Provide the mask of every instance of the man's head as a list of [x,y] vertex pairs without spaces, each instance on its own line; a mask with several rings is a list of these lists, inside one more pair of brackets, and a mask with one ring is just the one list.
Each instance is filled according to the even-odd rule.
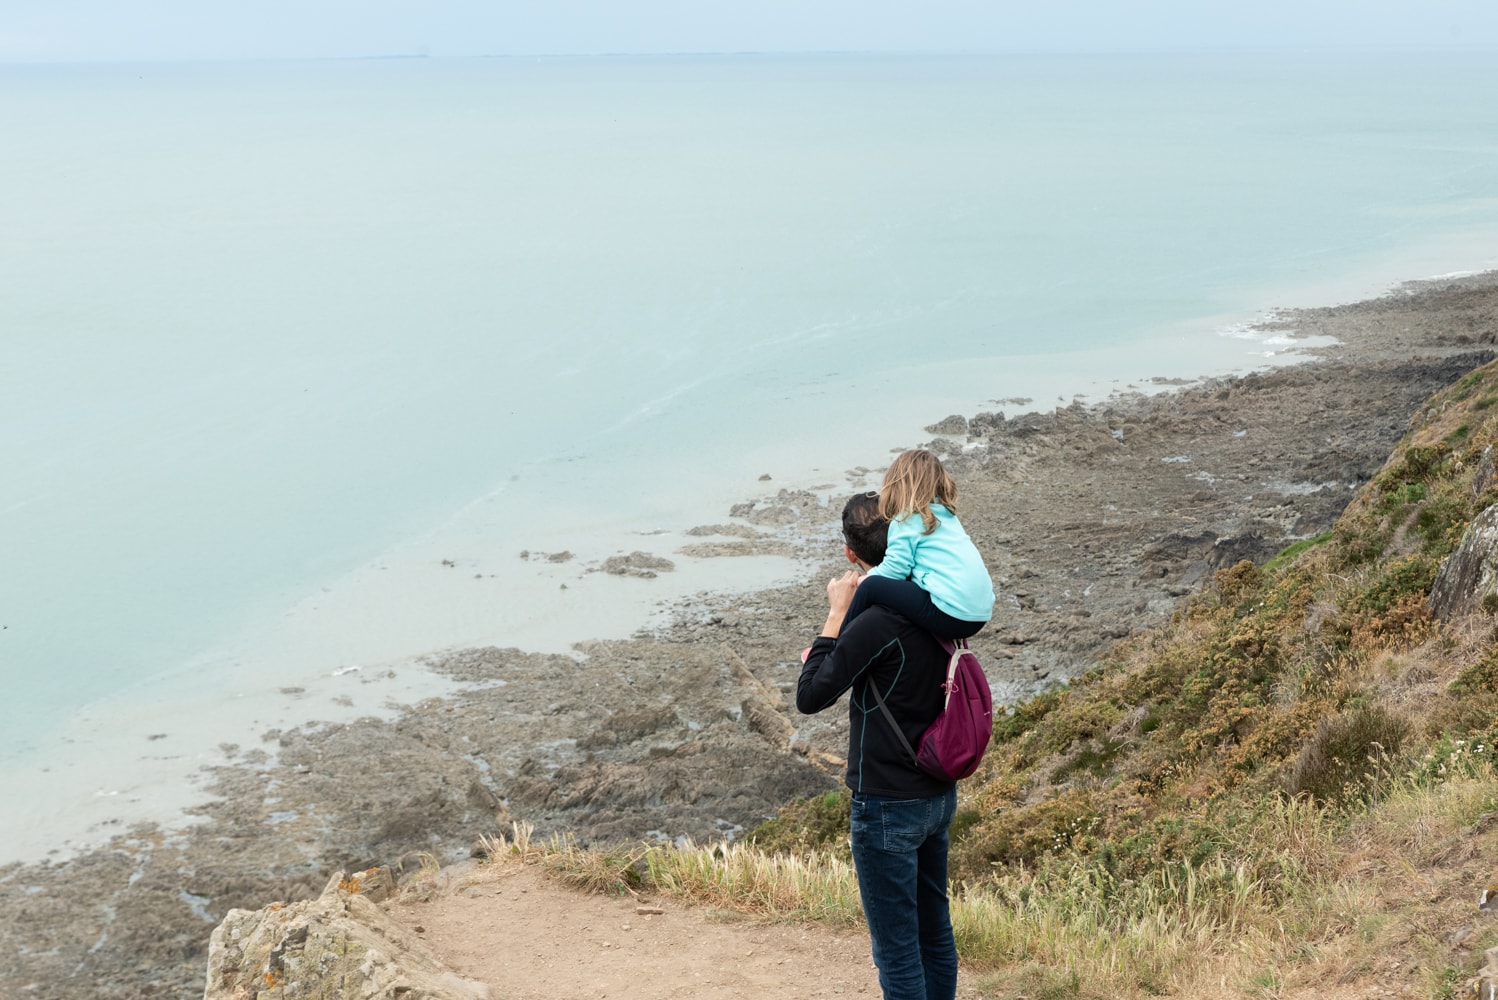
[[842,514],[843,535],[849,554],[867,567],[878,565],[884,557],[888,534],[888,522],[879,512],[879,494],[874,492],[856,494],[847,501]]

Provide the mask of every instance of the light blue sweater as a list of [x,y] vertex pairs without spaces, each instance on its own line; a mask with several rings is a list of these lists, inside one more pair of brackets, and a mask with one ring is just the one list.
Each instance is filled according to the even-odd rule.
[[995,599],[991,579],[975,546],[954,514],[940,503],[931,503],[931,510],[939,522],[931,534],[922,534],[925,525],[918,512],[890,522],[885,556],[881,563],[870,570],[870,574],[898,580],[910,579],[928,593],[937,608],[956,619],[972,622],[991,620]]

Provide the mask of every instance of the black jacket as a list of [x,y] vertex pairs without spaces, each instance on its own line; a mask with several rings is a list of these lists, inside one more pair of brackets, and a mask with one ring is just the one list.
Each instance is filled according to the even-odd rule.
[[920,736],[943,709],[943,689],[949,657],[935,638],[890,609],[875,605],[859,615],[836,640],[819,636],[813,643],[799,679],[796,700],[798,711],[811,715],[829,708],[850,688],[850,728],[846,783],[855,792],[900,799],[923,798],[944,794],[952,785],[920,772],[892,730],[868,686],[875,683],[912,746],[918,748]]

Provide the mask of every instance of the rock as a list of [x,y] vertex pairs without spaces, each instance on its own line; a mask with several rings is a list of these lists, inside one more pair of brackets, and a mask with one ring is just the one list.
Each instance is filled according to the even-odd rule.
[[924,428],[927,433],[943,435],[964,435],[968,433],[969,425],[965,416],[958,414],[954,414]]
[[1431,590],[1428,606],[1436,617],[1445,620],[1470,614],[1485,605],[1486,599],[1498,592],[1498,505],[1480,512],[1469,525],[1458,547],[1441,565]]
[[767,536],[750,526],[735,524],[714,524],[694,526],[684,533],[689,536],[725,536],[749,539],[761,539]]
[[1471,995],[1478,1000],[1498,1000],[1498,948],[1491,948],[1485,952],[1485,964],[1479,971],[1477,976],[1471,983]]
[[605,560],[601,567],[604,572],[615,575],[630,576],[649,579],[656,577],[658,572],[669,572],[676,568],[671,560],[637,550],[625,556],[612,556]]
[[468,802],[480,808],[493,812],[501,808],[501,803],[492,791],[478,778],[474,778],[469,787],[468,796]]
[[288,905],[276,903],[256,911],[232,909],[211,935],[205,1000],[241,1000],[272,995],[283,1000],[488,1000],[488,987],[452,973],[420,940],[358,891],[358,875],[346,880],[341,872],[334,875],[318,899]]
[[340,882],[340,887],[347,893],[357,895],[374,903],[379,903],[391,897],[396,889],[396,873],[388,866],[381,866],[355,873]]
[[788,747],[794,732],[794,727],[786,717],[773,709],[760,699],[751,697],[742,703],[741,710],[745,721],[749,728],[763,737],[773,745],[779,747]]
[[1267,537],[1255,530],[1236,536],[1218,538],[1205,558],[1206,570],[1213,571],[1231,567],[1244,560],[1262,564],[1279,552],[1289,543],[1281,537]]
[[1498,472],[1496,472],[1492,453],[1494,449],[1490,445],[1482,452],[1472,479],[1471,491],[1474,498],[1479,496],[1488,489],[1498,484]]
[[773,710],[780,711],[786,707],[785,697],[777,690],[767,686],[758,680],[739,655],[725,642],[719,647],[733,677]]

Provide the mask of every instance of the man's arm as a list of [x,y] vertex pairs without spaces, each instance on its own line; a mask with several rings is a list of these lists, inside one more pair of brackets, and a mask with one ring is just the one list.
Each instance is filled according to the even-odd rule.
[[880,658],[889,641],[899,642],[886,636],[874,636],[868,627],[859,628],[856,621],[846,636],[840,636],[841,624],[860,580],[856,572],[850,571],[828,583],[829,612],[823,630],[809,651],[798,682],[796,702],[798,710],[804,714],[815,714],[833,705],[864,671]]
[[829,607],[828,616],[819,636],[834,639],[838,638],[842,623],[852,602],[855,593],[862,578],[856,570],[850,570],[828,582],[827,589]]

